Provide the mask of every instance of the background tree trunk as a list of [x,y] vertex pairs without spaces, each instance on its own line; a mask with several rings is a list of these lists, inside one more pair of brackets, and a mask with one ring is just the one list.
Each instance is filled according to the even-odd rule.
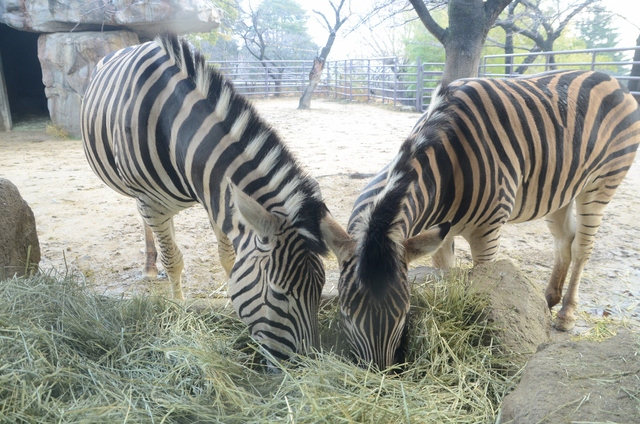
[[513,0],[449,0],[448,10],[449,22],[449,27],[444,29],[434,20],[427,8],[424,0],[409,0],[421,21],[425,26],[443,45],[445,49],[445,66],[441,84],[446,85],[457,79],[462,78],[477,77],[483,48],[488,32],[501,12]]
[[325,60],[320,57],[316,57],[313,64],[312,69],[309,74],[309,83],[306,87],[299,101],[298,109],[310,109],[311,98],[314,91],[321,79],[322,73],[324,68]]
[[342,10],[346,0],[340,0],[339,3],[329,0],[329,3],[334,13],[334,22],[332,25],[325,15],[319,11],[313,10],[314,13],[324,21],[324,25],[329,33],[326,44],[322,49],[320,55],[314,59],[314,63],[311,71],[309,75],[309,83],[305,89],[299,101],[299,105],[298,109],[309,109],[312,95],[321,78],[323,69],[336,37],[338,31],[350,16],[348,13],[346,17],[341,17]]
[[448,84],[456,79],[474,77],[478,77],[478,68],[481,60],[482,50],[488,31],[484,31],[485,24],[484,2],[476,0],[450,0],[449,5],[449,27],[444,43],[446,59],[442,81],[443,85]]
[[[636,92],[640,91],[640,80],[629,80],[628,87],[630,91]],[[632,67],[630,75],[634,77],[640,77],[640,64],[636,63]],[[633,62],[640,62],[640,50],[636,50],[634,55]],[[640,46],[640,35],[636,41],[636,46]],[[635,95],[636,100],[640,102],[640,95]]]

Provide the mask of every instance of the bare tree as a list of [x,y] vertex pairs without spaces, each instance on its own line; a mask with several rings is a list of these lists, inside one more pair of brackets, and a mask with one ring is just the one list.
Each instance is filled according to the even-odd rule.
[[320,81],[324,66],[334,43],[338,31],[351,15],[348,13],[343,17],[343,10],[346,0],[340,0],[339,3],[329,0],[328,1],[334,13],[333,19],[330,21],[325,14],[313,9],[313,11],[327,30],[329,34],[326,42],[319,55],[315,59],[311,70],[309,74],[309,83],[306,87],[299,101],[299,105],[298,109],[309,109],[313,92]]
[[246,9],[241,10],[241,18],[238,22],[237,34],[241,37],[244,43],[245,50],[262,64],[270,78],[274,80],[276,87],[276,97],[280,91],[280,86],[285,68],[280,61],[294,59],[299,59],[307,55],[309,51],[315,51],[317,47],[307,32],[306,23],[306,13],[295,0],[264,0],[257,8],[253,8],[250,0],[246,5]]
[[[507,35],[507,40],[515,34],[520,34],[532,40],[535,45],[529,50],[533,53],[542,52],[552,52],[554,43],[562,34],[571,20],[588,6],[594,5],[601,0],[582,0],[568,3],[556,1],[555,13],[544,13],[541,8],[542,0],[516,0],[510,6],[508,16],[503,20],[497,20],[496,25],[502,27]],[[529,55],[516,70],[516,73],[524,73],[528,65],[534,62],[537,55]],[[555,60],[553,55],[549,55],[550,69],[555,69]],[[515,13],[515,8],[519,5],[525,6],[521,13]],[[505,50],[509,47],[513,54],[513,45],[509,46],[507,43]]]
[[445,48],[445,65],[442,83],[447,84],[457,79],[477,76],[483,46],[489,31],[500,14],[512,0],[448,0],[448,7],[449,27],[444,29],[433,18],[424,0],[409,0],[418,16],[428,31],[432,33]]

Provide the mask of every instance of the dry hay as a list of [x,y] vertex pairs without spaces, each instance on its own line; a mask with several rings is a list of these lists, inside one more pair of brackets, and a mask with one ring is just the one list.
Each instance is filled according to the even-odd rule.
[[[193,312],[174,302],[157,297],[123,299],[94,295],[78,278],[42,276],[0,282],[0,422],[221,422],[228,423],[393,422],[472,423],[493,421],[502,398],[512,389],[518,370],[492,346],[491,330],[481,318],[486,301],[470,294],[464,277],[435,280],[414,288],[413,308],[407,358],[409,364],[396,372],[382,373],[354,366],[349,359],[330,352],[318,354],[317,358],[299,358],[296,365],[283,365],[281,374],[266,373],[245,326],[228,312],[210,309],[204,312]],[[321,323],[325,330],[338,331],[337,312],[332,304],[322,310]]]

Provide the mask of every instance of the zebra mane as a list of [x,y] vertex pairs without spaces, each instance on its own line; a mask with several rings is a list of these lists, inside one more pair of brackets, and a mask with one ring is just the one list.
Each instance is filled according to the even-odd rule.
[[[286,215],[287,219],[305,239],[310,250],[320,254],[326,254],[328,249],[321,235],[320,224],[326,208],[323,203],[319,185],[309,174],[302,170],[294,156],[288,149],[275,130],[260,117],[250,102],[236,92],[232,84],[219,72],[206,64],[204,56],[184,39],[180,40],[174,33],[164,33],[156,38],[155,42],[163,49],[184,76],[194,83],[197,91],[213,106],[215,117],[222,122],[231,140],[237,142],[241,150],[239,154],[244,155],[250,159],[260,159],[256,172],[269,177],[268,193],[276,193],[276,198],[270,197],[266,199],[256,198],[259,203],[269,202],[264,206],[270,210],[276,207]],[[249,187],[241,187],[249,195],[253,194]]]
[[362,285],[368,288],[371,294],[378,298],[382,298],[389,288],[400,283],[404,251],[402,244],[406,235],[401,230],[400,215],[410,188],[417,176],[412,164],[417,154],[425,149],[426,145],[435,139],[434,130],[447,128],[449,121],[447,109],[450,105],[451,86],[438,86],[428,110],[416,123],[409,136],[402,145],[398,154],[389,166],[386,185],[376,196],[369,208],[363,210],[354,229],[354,236],[359,241],[357,254],[358,260],[356,271],[358,279]]
[[355,232],[354,237],[358,240],[356,274],[358,280],[374,297],[379,299],[383,298],[391,286],[395,286],[401,282],[401,269],[404,251],[402,245],[403,236],[400,230],[397,220],[403,206],[405,197],[414,179],[415,171],[411,165],[411,159],[413,151],[414,137],[410,136],[404,143],[389,169],[386,186],[376,197],[371,206],[363,211]]

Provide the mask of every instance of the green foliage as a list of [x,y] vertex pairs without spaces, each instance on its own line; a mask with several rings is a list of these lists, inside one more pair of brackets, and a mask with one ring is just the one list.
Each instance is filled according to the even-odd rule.
[[616,46],[620,35],[618,31],[613,25],[613,18],[612,14],[602,7],[596,7],[586,13],[576,26],[580,39],[584,41],[587,49],[614,47]]
[[215,45],[219,42],[223,43],[230,41],[233,35],[233,30],[239,15],[239,7],[235,0],[211,0],[218,10],[220,17],[220,26],[214,30],[208,33],[201,33],[191,34],[186,37],[198,48],[201,49],[206,45]]
[[307,30],[307,16],[305,10],[294,0],[263,0],[256,10],[245,11],[245,13],[235,30],[242,36],[245,44],[244,48],[258,59],[275,60],[286,60],[307,59],[317,53],[318,47],[313,41]]
[[[404,41],[406,58],[410,63],[414,63],[419,59],[424,63],[428,62],[433,63],[444,63],[445,59],[445,51],[443,46],[424,26],[419,20],[413,20],[407,23],[409,27],[409,31]],[[447,21],[447,17],[446,10],[440,10],[432,11],[433,18],[442,25]]]
[[[593,48],[615,47],[619,33],[612,27],[612,15],[597,5],[589,9],[585,9],[572,20],[552,44],[553,51],[562,51],[581,50]],[[558,6],[544,1],[537,1],[543,16],[538,15],[521,4],[515,10],[516,26],[539,34],[541,38],[547,39],[548,35],[540,22],[546,21],[553,29],[564,16]],[[587,53],[574,53],[570,54],[554,55],[556,69],[591,69],[592,55]],[[504,48],[506,37],[505,31],[499,27],[494,27],[489,33],[488,38],[489,42],[484,47],[484,55],[497,55],[504,54]],[[539,48],[531,38],[516,32],[513,36],[514,53],[519,54],[530,52],[535,48]],[[531,74],[551,69],[545,63],[545,56],[540,55],[530,66],[526,67],[526,74]],[[595,59],[595,63],[619,61],[623,58],[621,53],[599,53]],[[609,65],[595,65],[597,70],[614,73],[622,71],[619,66]],[[526,60],[526,55],[514,57],[514,70]],[[497,65],[497,61],[489,59],[486,63]],[[491,72],[503,72],[498,68],[492,68]],[[506,10],[501,16],[503,20],[507,18]],[[497,59],[502,64],[503,58]]]

